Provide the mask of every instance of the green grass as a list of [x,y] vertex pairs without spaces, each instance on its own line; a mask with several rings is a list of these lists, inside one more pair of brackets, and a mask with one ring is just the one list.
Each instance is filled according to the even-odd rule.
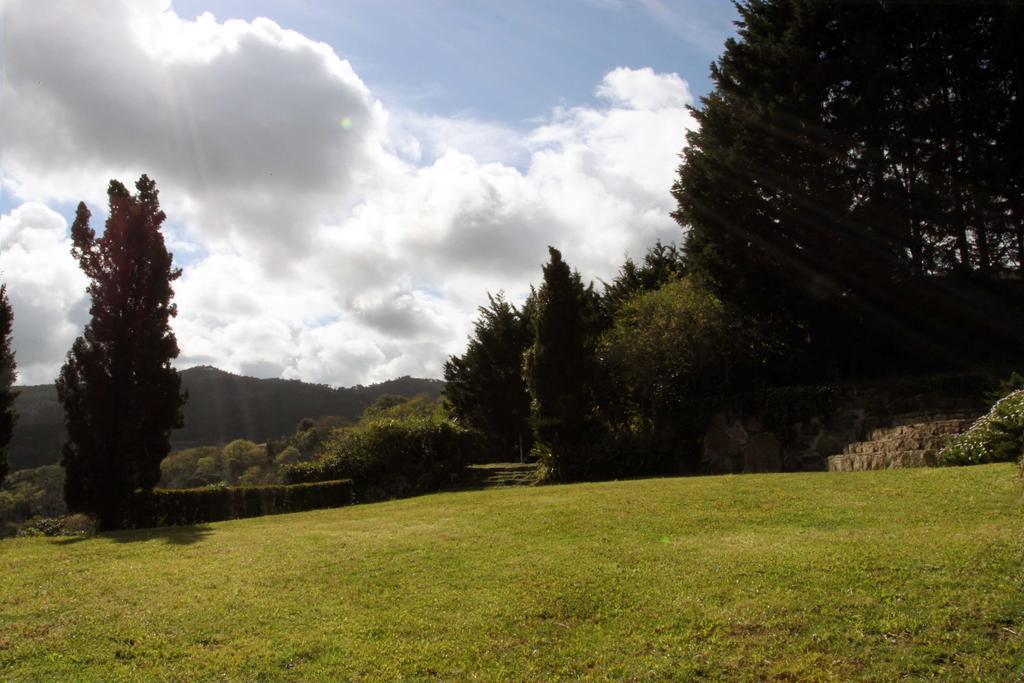
[[441,494],[402,501],[185,528],[111,534],[88,540],[19,539],[0,542],[0,680],[117,679],[229,680],[550,678],[817,680],[924,678],[999,681],[1024,677],[1024,503],[1015,465],[1001,464],[964,468],[663,479]]

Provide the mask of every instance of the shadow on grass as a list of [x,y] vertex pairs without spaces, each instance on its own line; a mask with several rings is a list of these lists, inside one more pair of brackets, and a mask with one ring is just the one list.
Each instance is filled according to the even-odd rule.
[[144,542],[154,540],[162,540],[169,545],[190,545],[198,542],[214,531],[207,525],[197,525],[195,526],[173,526],[136,530],[113,532],[106,535],[112,540],[118,543]]
[[103,538],[111,540],[117,543],[126,543],[145,542],[153,540],[161,540],[170,545],[190,545],[198,542],[214,531],[207,525],[164,527],[136,530],[102,532],[94,536],[84,536],[63,537],[53,541],[57,545],[66,546],[75,544],[93,538]]

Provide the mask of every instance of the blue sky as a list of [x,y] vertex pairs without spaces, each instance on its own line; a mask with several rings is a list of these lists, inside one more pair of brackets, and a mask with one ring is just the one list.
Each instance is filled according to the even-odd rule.
[[709,91],[708,64],[716,58],[726,37],[732,35],[737,12],[728,0],[688,0],[636,2],[628,0],[373,0],[324,2],[285,0],[174,0],[173,7],[183,17],[193,18],[207,10],[220,20],[266,16],[309,37],[330,44],[342,58],[348,59],[370,88],[389,103],[445,115],[467,114],[517,125],[546,114],[554,106],[584,104],[592,99],[594,83],[615,67],[651,67],[658,72],[679,72],[699,97]]
[[143,172],[156,180],[167,219],[165,235],[184,276],[175,284],[180,368],[206,363],[234,372],[342,385],[365,384],[403,375],[439,377],[445,357],[463,350],[477,310],[489,292],[504,291],[513,302],[524,300],[552,244],[586,279],[612,279],[626,256],[639,257],[656,241],[679,241],[671,189],[688,131],[696,125],[686,108],[709,90],[708,67],[734,28],[735,8],[724,0],[398,1],[168,0],[4,0],[3,88],[0,211],[0,274],[8,285],[16,320],[14,335],[21,383],[50,382],[87,318],[86,282],[70,254],[67,228],[78,200],[89,203],[95,229],[102,230],[105,188],[112,177],[129,184]]

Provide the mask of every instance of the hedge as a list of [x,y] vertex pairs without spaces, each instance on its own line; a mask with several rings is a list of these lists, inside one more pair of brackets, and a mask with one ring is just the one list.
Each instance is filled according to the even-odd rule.
[[154,489],[150,491],[136,491],[132,501],[131,518],[128,526],[136,528],[176,525],[190,525],[211,522],[350,505],[354,502],[352,481],[347,479],[302,484],[235,487],[209,487],[186,489]]

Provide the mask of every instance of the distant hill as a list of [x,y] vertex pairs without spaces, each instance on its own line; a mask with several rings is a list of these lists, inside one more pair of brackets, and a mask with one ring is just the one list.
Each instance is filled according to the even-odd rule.
[[[224,444],[238,437],[260,442],[292,433],[298,421],[305,417],[337,415],[355,420],[370,403],[383,394],[415,395],[423,393],[437,397],[443,389],[443,381],[405,377],[373,385],[337,388],[295,380],[259,379],[235,375],[212,367],[203,366],[181,371],[183,387],[190,393],[184,409],[185,427],[172,433],[172,448],[177,449],[200,445]],[[53,384],[19,387],[15,407],[21,416],[15,428],[8,455],[12,471],[57,463],[65,436],[62,411]]]

